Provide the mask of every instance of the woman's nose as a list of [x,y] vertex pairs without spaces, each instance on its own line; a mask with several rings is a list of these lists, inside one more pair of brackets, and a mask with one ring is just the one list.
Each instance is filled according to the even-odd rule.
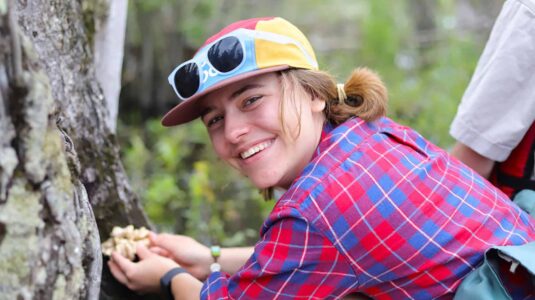
[[234,144],[240,142],[243,136],[245,136],[249,131],[249,126],[247,122],[242,117],[234,115],[227,115],[224,120],[225,122],[225,134],[226,138],[229,142]]

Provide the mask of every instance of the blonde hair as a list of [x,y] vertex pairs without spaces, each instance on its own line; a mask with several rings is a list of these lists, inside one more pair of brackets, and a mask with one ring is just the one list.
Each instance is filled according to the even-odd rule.
[[[295,105],[295,99],[298,89],[302,89],[312,97],[312,101],[325,101],[326,105],[324,110],[324,114],[328,122],[336,126],[354,117],[358,117],[367,122],[371,122],[381,117],[386,115],[387,108],[388,94],[386,87],[377,73],[367,68],[357,68],[351,74],[343,86],[343,90],[345,93],[345,99],[340,99],[336,82],[333,76],[323,71],[319,71],[300,69],[291,69],[280,72],[281,80],[281,92],[282,100],[280,106],[280,113],[279,117],[283,132],[287,134],[283,114],[285,110],[285,105],[291,102]],[[260,189],[265,200],[273,198],[273,188]],[[299,121],[298,125],[297,136],[299,135],[301,129],[301,125]],[[299,118],[301,110],[296,110]]]

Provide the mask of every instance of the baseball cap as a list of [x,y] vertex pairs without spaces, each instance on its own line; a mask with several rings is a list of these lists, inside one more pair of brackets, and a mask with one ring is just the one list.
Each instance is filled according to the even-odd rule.
[[196,53],[193,58],[177,66],[168,77],[169,82],[178,97],[180,102],[164,115],[162,122],[163,126],[173,126],[189,122],[200,116],[201,110],[197,102],[203,96],[213,91],[240,80],[261,74],[293,68],[317,70],[318,64],[313,49],[304,34],[291,23],[280,17],[266,17],[242,20],[231,24],[206,40]]

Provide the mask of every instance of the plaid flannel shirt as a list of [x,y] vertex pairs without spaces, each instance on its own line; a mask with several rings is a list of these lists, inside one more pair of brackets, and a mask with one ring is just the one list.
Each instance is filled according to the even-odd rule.
[[411,129],[397,124],[386,118],[370,123],[354,118],[334,128],[325,126],[319,146],[312,160],[277,203],[261,229],[261,240],[255,245],[254,254],[233,277],[221,272],[212,273],[206,281],[201,292],[201,299],[335,299],[352,292],[360,291],[378,299],[414,299],[451,298],[462,279],[482,261],[484,252],[492,245],[516,245],[535,240],[535,221],[485,180]]

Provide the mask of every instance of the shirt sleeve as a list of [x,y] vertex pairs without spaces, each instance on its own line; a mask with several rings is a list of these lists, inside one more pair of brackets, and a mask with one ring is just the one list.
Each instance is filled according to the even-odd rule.
[[535,119],[535,77],[533,73],[535,67],[535,0],[509,0],[505,4],[494,26],[483,53],[479,61],[471,81],[462,99],[450,129],[450,133],[455,139],[471,148],[480,154],[495,161],[504,161],[518,144]]
[[231,276],[221,272],[215,272],[211,274],[204,284],[201,293],[201,299],[316,299],[335,298],[353,291],[359,283],[349,264],[328,239],[309,224],[305,219],[296,217],[296,209],[291,209],[276,213],[276,217],[270,216],[271,220],[268,219],[261,241],[256,244],[254,252],[252,256],[237,274]]

